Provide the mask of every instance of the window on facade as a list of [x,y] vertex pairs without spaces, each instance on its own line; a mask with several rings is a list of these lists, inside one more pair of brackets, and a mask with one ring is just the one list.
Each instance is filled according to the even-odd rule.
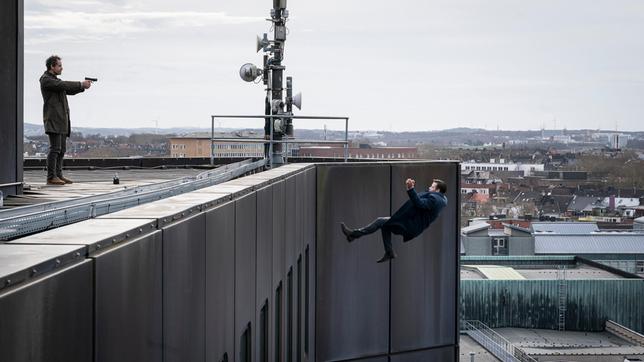
[[240,362],[251,362],[252,354],[252,345],[251,326],[250,322],[249,322],[240,339]]
[[287,341],[286,360],[288,362],[292,362],[293,348],[293,307],[292,303],[293,295],[293,270],[292,266],[287,273],[287,289],[286,312]]
[[269,358],[268,353],[268,323],[269,325],[268,316],[268,300],[266,300],[260,312],[260,334],[259,338],[260,346],[260,353],[259,360],[262,362],[268,362]]
[[274,340],[275,344],[274,348],[275,354],[275,361],[281,361],[281,357],[282,355],[281,351],[282,321],[281,311],[282,309],[282,286],[281,282],[277,286],[275,293],[274,307],[275,309],[275,336]]
[[302,325],[301,321],[302,315],[302,258],[300,254],[297,261],[297,304],[297,316],[296,321],[297,329],[296,327],[297,335],[297,349],[296,360],[299,361],[302,353],[302,333],[301,329]]
[[305,252],[305,275],[304,279],[305,289],[305,303],[304,307],[305,311],[304,316],[304,351],[308,356],[309,346],[309,267],[310,269],[309,260],[309,248],[307,245]]

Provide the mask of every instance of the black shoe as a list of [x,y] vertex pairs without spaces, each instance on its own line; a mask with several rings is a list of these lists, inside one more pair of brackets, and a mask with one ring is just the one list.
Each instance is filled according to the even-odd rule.
[[355,230],[349,228],[343,223],[340,224],[342,232],[346,237],[348,242],[352,242],[353,240],[357,238],[357,237],[355,234]]
[[396,253],[393,251],[389,252],[385,252],[385,253],[382,258],[377,261],[377,263],[382,263],[388,261],[397,257]]

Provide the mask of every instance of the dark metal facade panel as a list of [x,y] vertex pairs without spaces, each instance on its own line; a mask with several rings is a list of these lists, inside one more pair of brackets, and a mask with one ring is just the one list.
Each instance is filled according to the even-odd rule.
[[391,352],[420,349],[457,343],[457,304],[459,271],[458,270],[458,257],[459,235],[453,225],[458,225],[458,218],[460,207],[458,200],[460,189],[458,182],[459,167],[457,163],[414,163],[410,164],[392,164],[391,189],[392,200],[391,211],[392,215],[409,198],[406,192],[405,179],[410,178],[416,179],[416,192],[425,192],[435,177],[447,182],[447,192],[448,204],[433,224],[419,236],[404,244],[401,237],[394,235],[394,247],[399,256],[392,264],[391,289]]
[[5,195],[22,193],[22,185],[20,184],[23,180],[22,164],[23,160],[23,65],[23,0],[10,0],[0,2],[0,54],[0,62],[3,66],[0,72],[0,130],[0,184],[7,184],[0,187],[0,191]]
[[[273,315],[269,312],[273,311],[273,282],[272,274],[273,268],[272,264],[273,250],[273,194],[272,185],[264,188],[257,190],[256,194],[257,200],[257,242],[256,297],[255,309],[257,325],[257,337],[255,340],[255,350],[259,353],[262,349],[262,336],[263,332],[260,331],[260,321],[262,308],[266,303],[268,304],[267,323],[265,341],[268,342],[264,347],[268,356],[273,356],[273,345],[269,342],[274,330],[272,327]],[[258,360],[261,360],[258,354]]]
[[316,240],[317,244],[316,311],[316,361],[327,361],[354,358],[387,353],[389,345],[389,266],[375,261],[384,254],[380,233],[375,233],[348,244],[340,230],[339,223],[343,221],[351,227],[363,226],[377,217],[390,215],[390,166],[374,164],[366,165],[344,165],[319,165],[317,171],[317,223]]
[[[251,342],[255,340],[258,328],[255,318],[256,260],[257,204],[256,194],[252,193],[235,201],[235,307],[235,361],[240,357],[242,337],[249,324],[251,328],[250,338]],[[256,351],[253,347],[251,354],[251,360],[255,361]]]
[[297,227],[296,210],[296,204],[297,200],[296,193],[296,176],[294,175],[285,179],[284,204],[285,213],[284,217],[285,237],[285,266],[287,270],[294,265],[296,258]]
[[[272,357],[279,356],[280,357],[284,356],[285,344],[286,337],[284,325],[285,325],[285,293],[286,277],[285,252],[285,181],[279,181],[272,185],[273,202],[272,205],[272,222],[273,226],[272,231],[273,238],[272,253],[272,288],[273,306],[271,309],[271,314],[274,332],[270,337],[270,343],[273,350]],[[279,287],[281,291],[280,304],[276,301],[276,294]],[[280,361],[281,357],[274,360]],[[279,351],[275,350],[279,347]]]
[[295,175],[296,184],[295,188],[295,252],[296,258],[302,254],[304,248],[306,231],[307,231],[306,218],[307,217],[306,210],[307,198],[306,191],[306,176],[305,172],[301,172]]
[[95,273],[95,362],[121,362],[162,361],[162,341],[162,234],[160,230],[151,234],[94,255]]
[[442,347],[421,351],[419,351],[397,354],[391,356],[390,362],[456,362],[459,360],[458,351],[455,345]]
[[[306,218],[304,222],[306,226],[304,235],[305,247],[303,256],[305,269],[304,280],[305,284],[304,293],[305,318],[303,322],[305,358],[302,360],[311,361],[315,359],[315,326],[316,290],[315,286],[316,281],[315,277],[316,265],[316,244],[315,240],[316,220],[316,169],[312,167],[305,171],[306,178],[305,191],[306,200],[305,211]],[[305,285],[308,280],[308,286]]]
[[222,361],[225,353],[230,362],[235,361],[234,344],[235,336],[234,332],[235,290],[235,203],[231,202],[206,212],[206,287],[205,333],[206,347],[206,361]]
[[[295,333],[297,329],[296,320],[296,312],[297,304],[295,299],[297,282],[296,267],[297,254],[296,253],[298,240],[297,233],[298,224],[297,209],[297,176],[293,175],[285,179],[285,192],[284,196],[285,204],[284,224],[285,232],[285,264],[286,274],[283,285],[283,289],[284,313],[285,320],[284,327],[286,333],[284,338],[285,346],[283,350],[290,355],[293,361],[296,352]],[[289,284],[287,279],[288,271],[291,271],[291,281]],[[288,355],[285,359],[289,362]]]
[[92,328],[93,324],[93,260],[86,260],[42,278],[23,285],[0,294],[0,360],[15,362],[40,362],[55,361],[84,362],[93,360]]
[[205,213],[197,215],[163,229],[163,325],[164,361],[203,361],[205,357],[205,339],[204,335],[205,315]]
[[273,290],[276,290],[278,284],[283,280],[286,273],[286,269],[284,260],[285,254],[285,189],[286,184],[283,180],[272,185],[273,200],[272,207],[272,221],[273,227],[272,231],[273,239]]

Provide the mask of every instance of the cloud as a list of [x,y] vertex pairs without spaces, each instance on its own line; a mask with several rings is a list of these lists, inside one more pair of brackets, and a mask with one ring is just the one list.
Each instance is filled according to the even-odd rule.
[[25,31],[42,35],[51,34],[58,39],[61,34],[74,38],[77,34],[79,39],[95,39],[157,30],[161,29],[165,30],[181,28],[200,28],[218,25],[234,25],[264,22],[264,17],[238,16],[232,16],[222,12],[199,12],[193,11],[171,12],[107,12],[99,13],[72,11],[59,11],[54,13],[50,12],[26,12],[25,17]]

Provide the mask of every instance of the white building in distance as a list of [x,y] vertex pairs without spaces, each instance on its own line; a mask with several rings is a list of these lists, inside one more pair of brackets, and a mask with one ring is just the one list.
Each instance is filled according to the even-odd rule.
[[532,175],[536,171],[544,171],[544,164],[534,164],[512,163],[506,163],[504,159],[498,159],[498,163],[496,159],[491,159],[489,163],[467,162],[461,162],[461,171],[471,171],[475,170],[478,171],[522,171],[524,176],[528,176]]

